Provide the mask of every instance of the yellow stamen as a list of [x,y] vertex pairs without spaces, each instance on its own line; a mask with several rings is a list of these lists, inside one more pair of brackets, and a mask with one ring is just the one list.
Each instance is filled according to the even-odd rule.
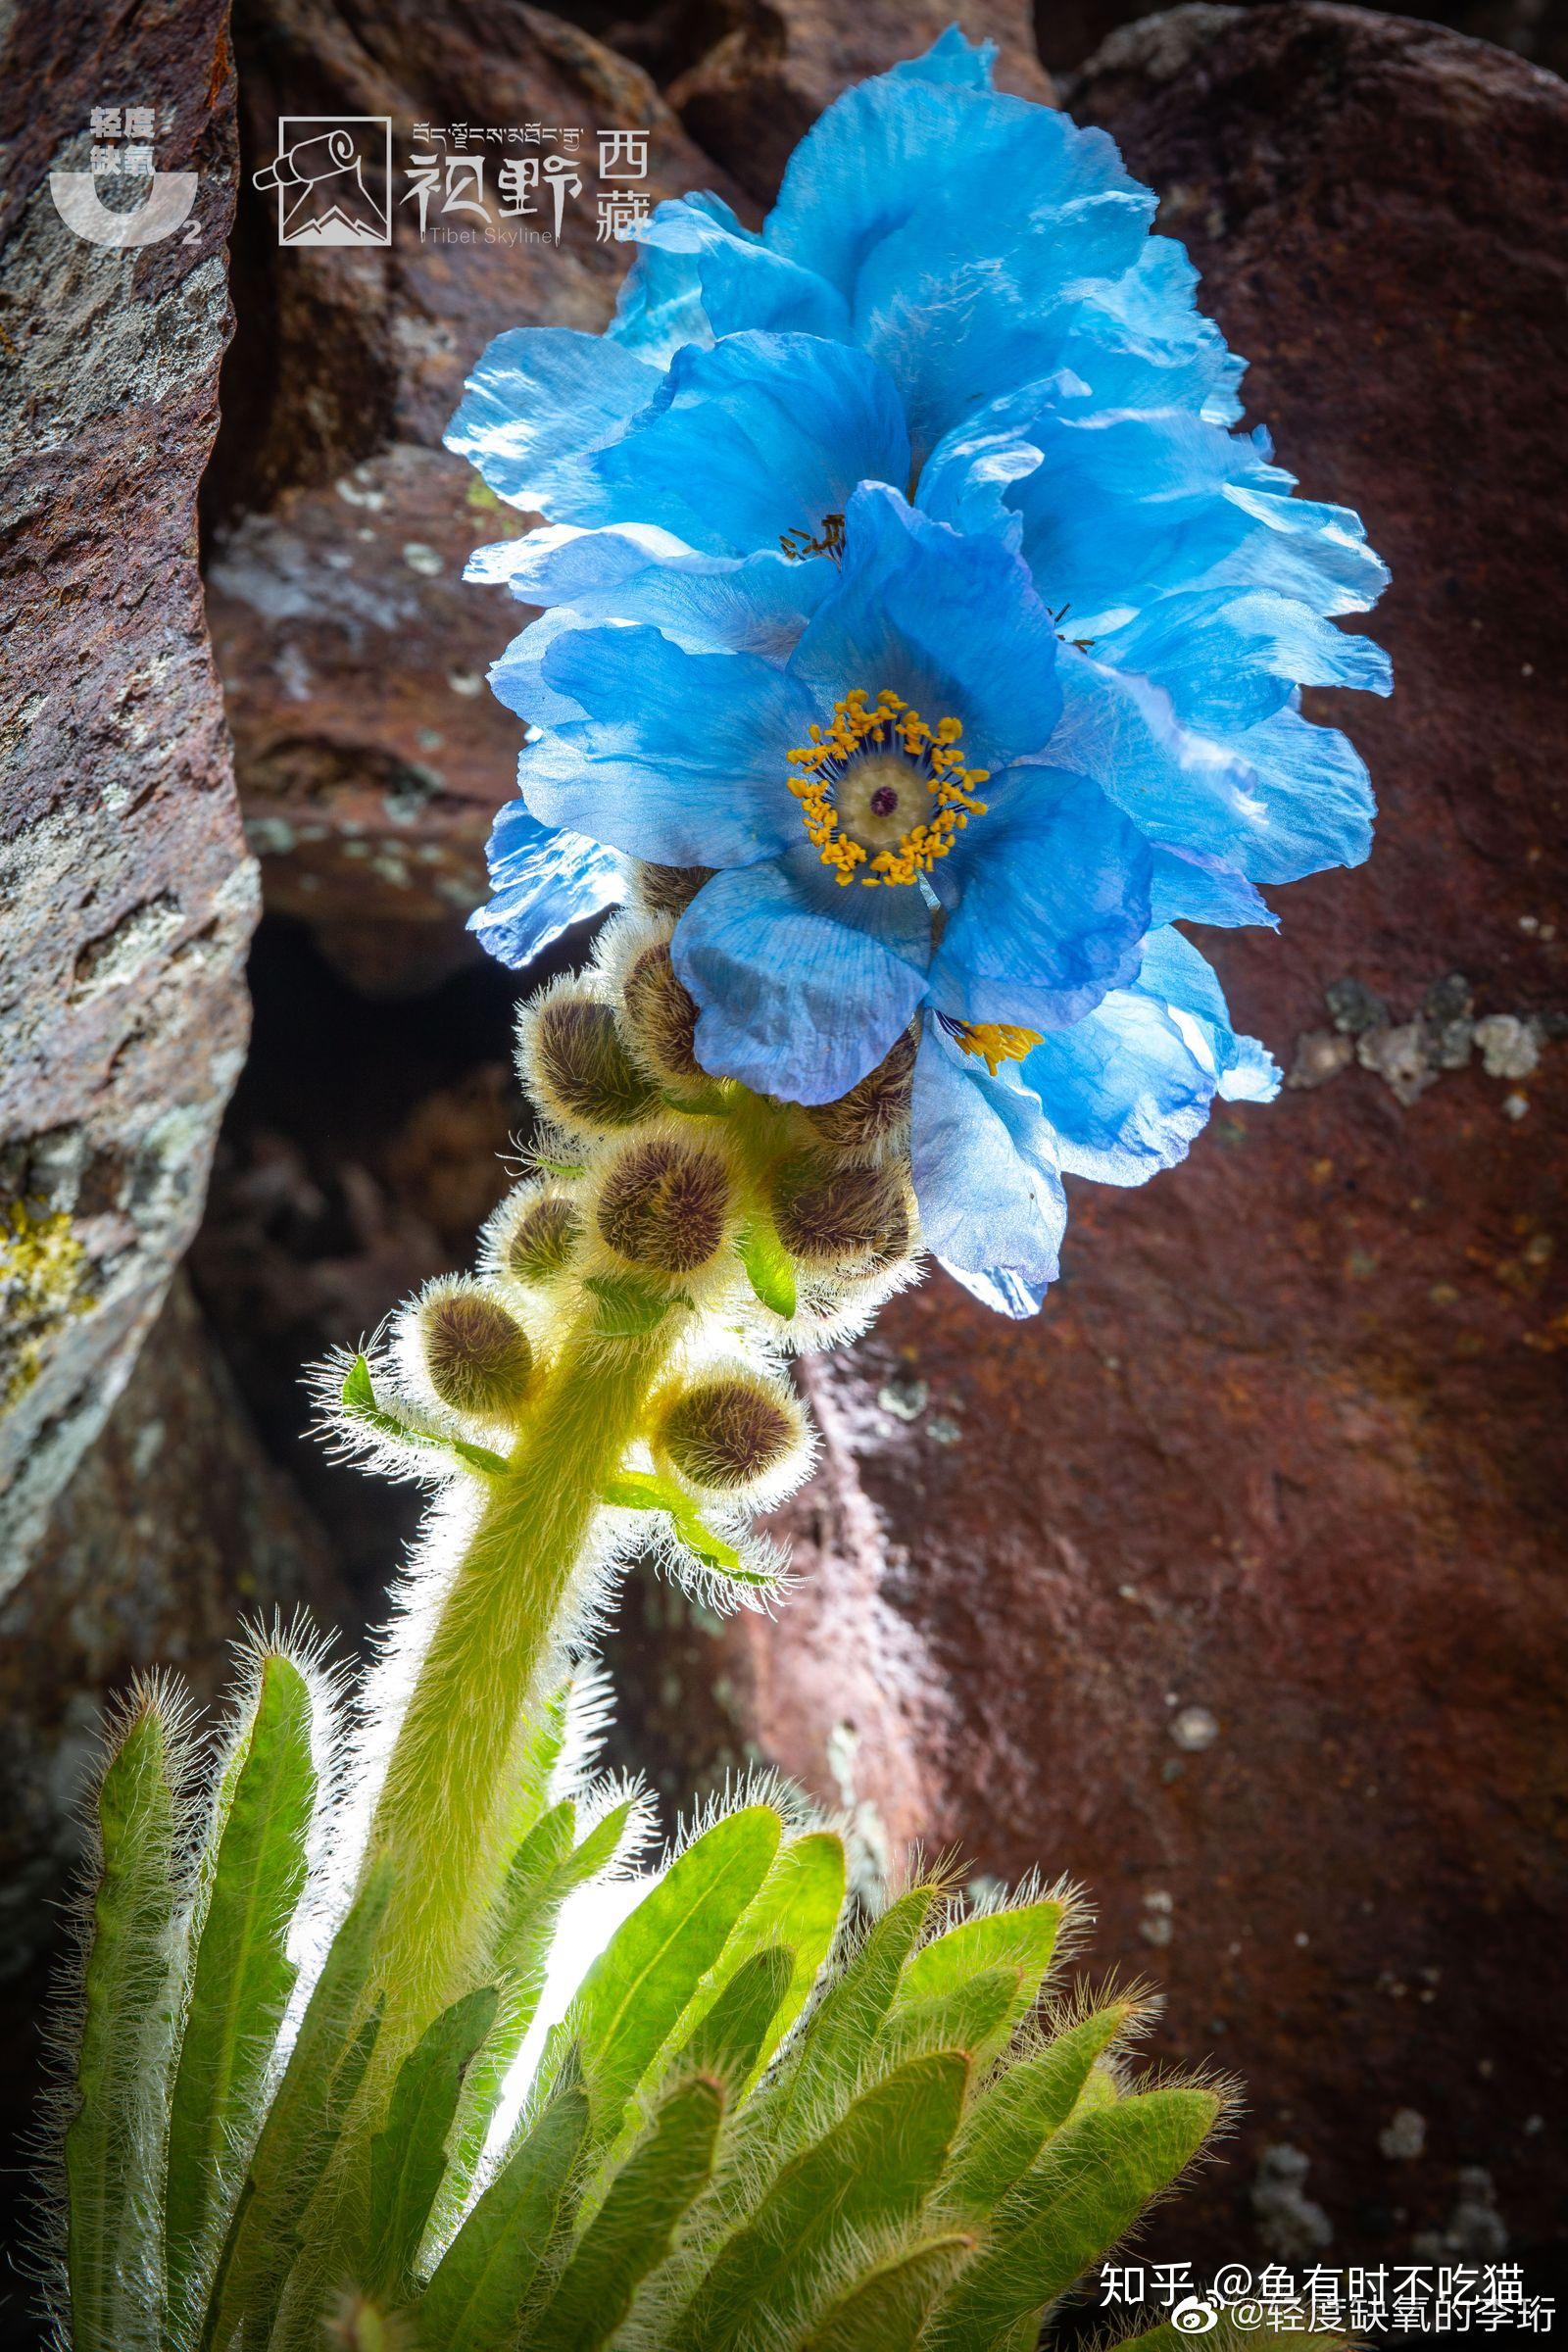
[[996,1076],[1003,1061],[1023,1061],[1037,1045],[1043,1042],[1042,1034],[1023,1027],[999,1024],[954,1023],[951,1030],[963,1053],[985,1060],[991,1076]]
[[[962,723],[954,716],[943,717],[934,728],[891,689],[884,688],[873,706],[861,688],[837,701],[828,728],[811,725],[808,744],[788,753],[789,762],[802,772],[789,779],[790,789],[801,802],[806,834],[843,886],[857,879],[864,887],[911,884],[949,855],[970,815],[984,815],[987,805],[974,797],[973,787],[988,781],[990,770],[965,768],[961,749]],[[933,805],[931,815],[903,830],[892,844],[873,853],[844,827],[835,794],[849,764],[858,760],[888,761],[888,772],[925,786]]]

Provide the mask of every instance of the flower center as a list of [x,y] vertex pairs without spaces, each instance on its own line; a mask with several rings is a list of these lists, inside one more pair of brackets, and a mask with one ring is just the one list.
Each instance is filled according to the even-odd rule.
[[800,800],[806,832],[841,885],[911,884],[949,854],[970,815],[985,814],[987,805],[973,797],[973,787],[988,780],[989,771],[964,766],[959,719],[943,716],[934,728],[889,688],[881,690],[874,705],[860,688],[837,702],[828,727],[811,725],[808,745],[789,751],[790,790]]
[[991,1075],[996,1076],[1003,1061],[1023,1061],[1037,1045],[1043,1042],[1042,1034],[1025,1027],[1001,1024],[974,1024],[957,1021],[942,1014],[941,1021],[965,1054],[984,1059]]

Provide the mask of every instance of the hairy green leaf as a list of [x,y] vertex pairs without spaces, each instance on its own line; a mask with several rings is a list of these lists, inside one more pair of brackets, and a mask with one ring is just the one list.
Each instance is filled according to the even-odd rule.
[[898,1991],[901,2006],[937,1998],[981,1972],[1006,1966],[1019,1972],[1017,1998],[1009,2013],[999,2021],[987,2045],[975,2053],[981,2059],[996,2055],[1038,1995],[1054,1954],[1066,1905],[1054,1898],[983,1913],[962,1920],[921,1947],[911,1958]]
[[710,2178],[726,2098],[718,2081],[698,2076],[678,2085],[660,2102],[649,2129],[612,2180],[600,2209],[584,2232],[553,2295],[527,2335],[528,2352],[592,2352],[609,2341],[625,2317],[639,2283],[667,2254],[681,2218]]
[[1017,1967],[993,1967],[945,1991],[913,2003],[896,2003],[877,2035],[878,2068],[889,2068],[932,2049],[962,2050],[978,2068],[997,2045],[1016,2008],[1022,1973]]
[[932,2305],[973,2248],[975,2240],[958,2232],[929,2238],[876,2265],[815,2322],[800,2341],[797,2352],[912,2352]]
[[352,1419],[402,1445],[444,1454],[489,1477],[503,1476],[508,1468],[505,1457],[490,1448],[425,1431],[399,1418],[378,1405],[367,1357],[359,1354],[344,1382],[341,1394],[342,1408]]
[[210,1876],[171,2112],[164,2236],[172,2320],[176,2341],[186,2340],[221,2244],[230,2206],[262,2115],[267,2069],[297,1972],[287,1956],[287,1935],[307,1879],[307,1842],[316,1797],[310,1687],[294,1662],[274,1652],[261,1660],[252,1712],[216,1800],[206,1866]]
[[567,2017],[552,2038],[558,2050],[576,2040],[581,2048],[598,2140],[613,2140],[628,2102],[688,2011],[698,1986],[761,1883],[778,1846],[783,1827],[775,1811],[757,1804],[724,1816],[685,1850],[621,1926],[584,1980]]
[[496,2017],[498,1988],[484,1985],[461,1997],[437,2017],[401,2065],[395,2081],[383,2129],[371,2138],[369,2155],[369,2278],[372,2288],[403,2292],[413,2277],[420,2244],[446,2166],[448,2137],[455,2120],[465,2073]]
[[798,1302],[798,1287],[794,1265],[779,1237],[775,1223],[766,1209],[760,1206],[746,1223],[739,1238],[738,1251],[749,1282],[759,1300],[785,1321],[794,1318]]
[[609,1274],[584,1277],[583,1287],[601,1303],[600,1337],[639,1338],[655,1330],[675,1305],[691,1305],[689,1294],[659,1291],[633,1275]]
[[[1257,2346],[1275,2343],[1288,2345],[1292,2352],[1345,2352],[1347,2339],[1341,2335],[1312,2332],[1271,2325],[1248,2328],[1240,2328],[1222,2312],[1214,2328],[1203,2331],[1200,2338],[1205,2352],[1257,2352]],[[1114,2352],[1189,2352],[1196,2335],[1168,2323],[1120,2340]]]
[[840,2108],[854,2090],[938,1891],[928,1884],[907,1890],[875,1922],[861,1944],[810,2012],[781,2073],[758,2092],[754,2111],[760,2126],[765,2116],[765,2138],[781,2159],[800,2144],[809,2117]]
[[946,2194],[955,2212],[987,2221],[1007,2191],[1035,2161],[1045,2143],[1071,2116],[1096,2061],[1110,2046],[1133,2013],[1130,2002],[1109,2004],[1059,2034],[1040,2053],[1012,2065],[981,2092],[965,2122],[955,2150]]
[[623,1472],[611,1480],[604,1490],[604,1500],[612,1507],[667,1512],[679,1541],[708,1568],[731,1581],[761,1590],[773,1580],[745,1566],[738,1551],[705,1523],[689,1496],[671,1479],[648,1473]]
[[794,1976],[794,1955],[787,1947],[770,1946],[745,1960],[698,2021],[673,2066],[676,2074],[712,2073],[736,2089],[743,2084],[757,2064]]
[[847,2232],[912,2221],[935,2185],[962,2109],[969,2070],[963,2055],[949,2051],[917,2059],[860,2096],[833,2128],[782,2169],[751,2217],[720,2245],[673,2333],[683,2352],[726,2352],[744,2334],[754,2340],[815,2284],[835,2240]]
[[847,1868],[843,1841],[831,1832],[814,1832],[791,1838],[781,1846],[760,1888],[734,1930],[710,1975],[711,1983],[722,1985],[745,1959],[770,1945],[787,1945],[794,1953],[793,1978],[773,2016],[758,2056],[756,2072],[765,2063],[803,2010],[833,1944],[845,1899]]
[[1215,2093],[1200,2088],[1173,2087],[1143,2093],[1090,2114],[1059,2132],[995,2217],[993,2235],[961,2275],[934,2322],[931,2341],[945,2352],[983,2352],[1005,2343],[1010,2331],[1056,2300],[1125,2233],[1151,2200],[1185,2169],[1211,2129],[1220,2103]]
[[467,2217],[436,2270],[418,2308],[421,2339],[445,2352],[501,2352],[513,2343],[526,2297],[554,2233],[567,2182],[588,2130],[588,2103],[581,2089],[570,2082],[557,2092]]
[[374,2044],[379,2012],[365,2013],[375,1936],[390,1894],[390,1868],[384,1861],[370,1871],[329,1948],[283,2075],[254,2148],[209,2301],[201,2345],[226,2352],[243,2316],[257,2341],[265,2343],[295,2252],[297,2226],[325,2170]]
[[164,2295],[159,2206],[173,2008],[171,1945],[176,1896],[172,1873],[176,1809],[170,1722],[158,1696],[143,1697],[103,1776],[96,1808],[102,1858],[92,1903],[92,1939],[85,1970],[81,2033],[75,2077],[76,2107],[65,2139],[64,2157],[69,2207],[67,2249],[73,2352],[152,2352],[160,2339]]

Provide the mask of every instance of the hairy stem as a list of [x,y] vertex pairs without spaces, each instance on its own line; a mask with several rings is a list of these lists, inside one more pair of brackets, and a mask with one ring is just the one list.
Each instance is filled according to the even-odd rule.
[[594,1329],[592,1309],[570,1337],[455,1571],[399,1730],[371,1829],[366,1864],[390,1856],[393,1891],[381,1936],[381,1977],[388,2004],[382,2044],[401,2045],[465,1986],[482,1956],[488,1912],[507,1867],[521,1737],[558,1667],[563,1630],[603,1490],[619,1464],[681,1315],[672,1310],[653,1332],[609,1341]]

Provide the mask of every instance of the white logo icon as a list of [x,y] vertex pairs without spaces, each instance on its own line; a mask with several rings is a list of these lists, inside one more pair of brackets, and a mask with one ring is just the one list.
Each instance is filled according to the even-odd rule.
[[49,182],[52,198],[63,220],[79,238],[105,248],[142,247],[168,238],[189,219],[200,179],[196,172],[146,173],[147,193],[140,203],[130,210],[115,210],[102,203],[94,173],[50,172]]
[[1170,2323],[1181,2334],[1206,2334],[1217,2326],[1219,2314],[1214,2304],[1197,2295],[1186,2298],[1175,2306],[1170,2313]]
[[[279,243],[284,246],[383,247],[390,246],[391,124],[390,118],[283,118],[278,122],[278,158],[252,176],[255,187],[277,191]],[[367,180],[367,172],[379,175],[380,194]]]

